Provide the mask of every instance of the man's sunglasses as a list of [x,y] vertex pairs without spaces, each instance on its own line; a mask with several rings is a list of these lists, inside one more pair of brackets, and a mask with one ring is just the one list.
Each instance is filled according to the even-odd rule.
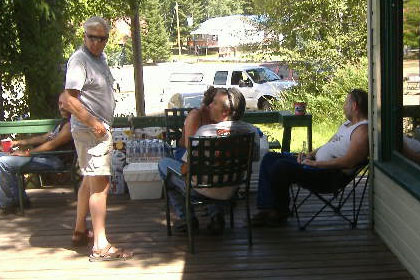
[[95,42],[106,42],[108,40],[108,36],[99,36],[88,34],[86,34],[86,37],[92,41]]

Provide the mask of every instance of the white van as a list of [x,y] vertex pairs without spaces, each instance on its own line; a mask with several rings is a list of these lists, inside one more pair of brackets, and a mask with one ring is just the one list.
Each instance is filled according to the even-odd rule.
[[[246,105],[247,109],[270,110],[270,100],[274,99],[278,99],[281,91],[297,84],[296,82],[288,80],[283,80],[272,71],[265,67],[253,65],[237,65],[219,64],[195,69],[192,66],[189,71],[179,72],[175,72],[170,75],[168,83],[165,88],[162,101],[170,107],[191,107],[191,104],[200,104],[203,92],[210,86],[228,88],[238,88],[243,94],[246,100]],[[194,102],[190,102],[192,97],[194,97]]]

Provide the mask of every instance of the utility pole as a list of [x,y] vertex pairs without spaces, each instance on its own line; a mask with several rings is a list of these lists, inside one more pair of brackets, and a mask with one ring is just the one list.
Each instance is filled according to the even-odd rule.
[[179,56],[181,56],[181,50],[180,39],[180,35],[179,18],[178,8],[178,4],[176,1],[175,7],[177,22],[177,36],[178,46]]

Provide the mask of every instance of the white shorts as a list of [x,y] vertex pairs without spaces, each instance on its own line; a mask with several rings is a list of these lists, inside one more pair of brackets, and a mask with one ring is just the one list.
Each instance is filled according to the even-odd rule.
[[112,141],[112,134],[108,129],[105,136],[99,139],[97,139],[91,131],[87,130],[74,130],[72,134],[78,157],[78,161],[79,165],[82,175],[87,176],[107,176],[111,175],[111,161],[113,144]]

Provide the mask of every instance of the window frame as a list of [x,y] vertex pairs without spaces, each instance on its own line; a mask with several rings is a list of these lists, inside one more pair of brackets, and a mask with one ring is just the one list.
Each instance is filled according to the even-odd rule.
[[379,136],[378,151],[378,160],[373,164],[377,167],[420,201],[420,166],[412,162],[406,158],[400,153],[402,146],[403,89],[403,0],[391,0],[389,1],[380,1],[380,36],[381,68],[381,89],[378,95],[378,122],[377,124]]

